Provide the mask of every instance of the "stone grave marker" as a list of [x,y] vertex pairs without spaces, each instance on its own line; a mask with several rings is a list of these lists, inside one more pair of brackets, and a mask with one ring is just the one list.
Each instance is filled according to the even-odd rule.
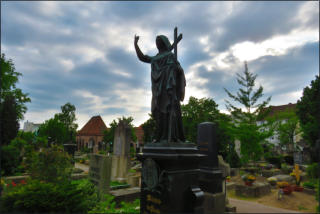
[[109,192],[110,186],[111,163],[111,157],[103,155],[97,154],[91,154],[90,160],[89,173],[89,179],[98,189],[101,194],[105,194]]
[[200,188],[204,191],[204,198],[203,209],[204,213],[223,213],[225,209],[226,194],[225,181],[226,176],[230,175],[230,169],[229,164],[224,162],[222,156],[218,156],[218,149],[217,128],[216,124],[209,122],[205,122],[198,125],[198,131],[197,140],[198,146],[200,153],[207,156],[200,162],[199,184]]
[[301,166],[302,162],[302,157],[303,157],[301,152],[295,152],[293,155],[295,165],[296,164],[300,164]]
[[126,181],[127,181],[128,172],[130,168],[130,145],[131,133],[131,129],[128,124],[124,121],[119,121],[119,124],[115,131],[113,147],[112,165],[111,176],[111,180],[116,180],[121,182]]

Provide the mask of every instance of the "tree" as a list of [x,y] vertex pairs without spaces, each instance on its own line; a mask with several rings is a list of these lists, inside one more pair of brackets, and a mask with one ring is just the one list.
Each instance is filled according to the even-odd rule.
[[189,141],[194,142],[196,143],[197,139],[197,127],[199,123],[206,122],[216,122],[219,118],[219,111],[217,108],[218,106],[213,99],[208,98],[204,98],[198,99],[194,97],[190,97],[188,103],[189,104],[182,105],[181,108],[183,124],[186,139]]
[[186,139],[192,142],[197,143],[197,132],[198,124],[204,122],[213,122],[217,124],[218,152],[232,167],[236,167],[238,162],[235,150],[234,141],[229,131],[228,127],[231,120],[230,116],[220,113],[214,100],[210,98],[204,98],[198,99],[194,97],[190,97],[188,103],[181,106],[183,124],[185,132]]
[[120,121],[125,121],[131,128],[131,140],[135,142],[137,139],[134,128],[132,124],[133,119],[130,115],[130,117],[126,117],[122,116],[122,118],[117,118],[117,122],[116,120],[114,120],[109,124],[110,128],[104,131],[104,134],[103,141],[112,145],[110,145],[111,148],[114,140],[114,136],[115,130],[117,128]]
[[142,124],[142,126],[144,133],[144,142],[153,142],[153,141],[155,138],[156,124],[156,122],[152,115],[153,114],[149,114],[149,118],[150,117],[146,122]]
[[31,102],[31,100],[28,96],[28,94],[22,92],[22,90],[16,87],[16,83],[18,82],[19,78],[22,74],[18,72],[15,71],[15,68],[13,63],[11,59],[6,61],[5,54],[1,54],[1,67],[0,84],[1,88],[0,99],[0,105],[2,106],[4,101],[6,97],[10,96],[15,98],[16,105],[15,107],[18,120],[19,119],[23,119],[23,115],[27,110],[25,103],[30,102]]
[[257,103],[258,99],[260,99],[263,95],[263,87],[261,86],[254,92],[255,81],[257,76],[249,72],[247,64],[245,61],[245,69],[243,74],[237,74],[237,82],[241,87],[238,91],[236,95],[233,94],[226,89],[225,90],[229,97],[236,102],[237,102],[244,106],[244,110],[243,110],[230,103],[232,102],[226,100],[226,107],[231,114],[234,120],[234,124],[230,128],[234,134],[235,138],[239,139],[241,143],[240,151],[242,156],[241,158],[243,162],[247,162],[249,160],[258,160],[262,156],[263,152],[262,142],[267,138],[272,135],[272,130],[265,129],[266,124],[257,125],[257,121],[259,117],[262,117],[269,112],[264,110],[266,106],[270,101],[272,97],[269,97],[261,103]]
[[[58,119],[61,123],[63,123],[67,130],[69,136],[69,140],[75,142],[75,134],[78,126],[79,125],[75,123],[76,119],[75,112],[76,109],[74,105],[73,105],[68,102],[65,105],[61,106],[61,113],[55,114],[55,116],[54,117]],[[72,139],[70,138],[71,136],[72,133]]]
[[0,136],[2,141],[2,145],[6,145],[10,144],[11,140],[13,140],[17,135],[19,128],[18,116],[16,107],[17,105],[16,101],[13,95],[9,95],[5,97],[0,109],[1,123]]
[[294,141],[294,137],[297,135],[301,132],[299,127],[298,126],[299,121],[295,111],[286,110],[288,111],[281,112],[274,116],[276,121],[275,130],[277,133],[279,137],[280,144],[281,146],[285,146],[287,149],[287,151],[292,151],[297,148]]
[[68,130],[66,126],[56,117],[50,119],[45,121],[45,123],[41,124],[38,130],[38,135],[42,137],[46,137],[50,139],[50,142],[54,142],[61,145],[65,143],[67,143],[70,138],[70,137],[68,134]]
[[303,131],[303,137],[312,147],[315,146],[316,140],[320,138],[320,83],[319,76],[316,76],[315,80],[311,81],[310,87],[305,87],[303,91],[303,95],[297,103],[297,115],[299,119],[302,131]]

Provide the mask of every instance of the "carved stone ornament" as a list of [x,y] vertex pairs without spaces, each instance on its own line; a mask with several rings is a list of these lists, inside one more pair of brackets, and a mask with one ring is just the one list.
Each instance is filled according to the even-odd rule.
[[159,180],[159,168],[155,161],[153,159],[149,158],[147,158],[143,163],[144,167],[142,169],[142,176],[143,178],[142,182],[144,182],[146,186],[146,188],[150,190],[155,189],[155,188],[158,184]]

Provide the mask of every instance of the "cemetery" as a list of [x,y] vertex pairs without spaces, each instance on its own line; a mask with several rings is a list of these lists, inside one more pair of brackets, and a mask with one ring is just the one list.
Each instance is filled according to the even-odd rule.
[[[320,134],[318,111],[305,112],[309,109],[320,107],[318,102],[309,102],[315,97],[320,100],[319,89],[320,85],[319,76],[304,91],[297,103],[275,106],[269,105],[272,96],[265,98],[262,86],[254,88],[257,75],[248,71],[248,62],[244,60],[244,72],[239,72],[235,77],[240,89],[235,93],[228,90],[234,87],[228,84],[224,86],[227,114],[220,111],[213,98],[198,98],[190,96],[188,101],[184,102],[188,87],[187,80],[191,81],[178,53],[186,58],[182,35],[175,26],[173,36],[158,34],[152,44],[147,36],[142,38],[136,34],[132,35],[129,54],[137,61],[130,61],[132,68],[137,64],[143,68],[147,63],[151,70],[150,94],[151,104],[147,120],[139,126],[133,126],[133,116],[123,116],[115,119],[107,126],[100,115],[78,115],[89,120],[80,128],[76,122],[76,106],[68,102],[49,119],[38,125],[27,122],[29,130],[19,130],[18,121],[22,119],[27,110],[24,103],[30,102],[29,95],[18,90],[20,99],[11,103],[12,98],[20,73],[14,73],[14,63],[1,54],[1,67],[10,87],[1,89],[8,93],[1,98],[0,115],[5,116],[15,109],[13,119],[4,119],[6,131],[1,130],[1,162],[0,213],[132,213],[151,214],[194,213],[208,214],[219,213],[227,214],[253,212],[259,203],[267,208],[260,213],[267,213],[272,209],[280,211],[310,213],[319,212],[320,196]],[[135,92],[129,90],[116,96],[123,102],[121,108],[105,105],[101,97],[80,90],[74,93],[95,101],[91,114],[107,107],[114,117],[126,113],[124,97],[133,96]],[[143,53],[140,39],[152,47],[157,53],[153,57]],[[130,79],[133,75],[114,69],[124,78]],[[120,51],[114,55],[110,54],[110,61],[120,57]],[[99,61],[93,61],[92,65],[85,69],[89,70],[96,65],[100,68]],[[201,38],[201,43],[209,47],[205,39]],[[246,210],[243,203],[252,204]],[[139,109],[134,104],[130,108]],[[146,81],[139,77],[140,82]],[[100,53],[90,53],[95,56]]]

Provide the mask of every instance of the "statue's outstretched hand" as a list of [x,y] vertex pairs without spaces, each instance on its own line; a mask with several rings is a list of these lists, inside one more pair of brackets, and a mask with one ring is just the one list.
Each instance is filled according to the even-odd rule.
[[134,43],[137,44],[139,39],[139,36],[135,35],[134,39]]

